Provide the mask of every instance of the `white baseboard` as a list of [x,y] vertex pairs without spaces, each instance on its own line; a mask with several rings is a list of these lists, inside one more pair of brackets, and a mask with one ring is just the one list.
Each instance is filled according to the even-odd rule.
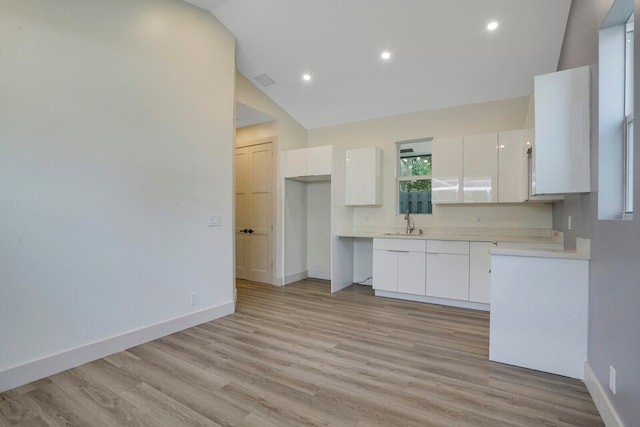
[[331,280],[331,273],[330,271],[318,270],[309,270],[308,272],[308,276],[309,278],[313,278],[325,280]]
[[310,276],[308,276],[308,271],[305,270],[300,272],[287,275],[286,274],[285,281],[285,285],[301,280],[305,279]]
[[605,390],[593,371],[588,362],[585,362],[584,369],[584,382],[604,422],[607,427],[622,427],[624,426],[609,398]]
[[87,363],[144,343],[233,313],[234,309],[234,302],[232,301],[221,305],[192,313],[112,337],[16,366],[0,372],[0,393],[74,367]]

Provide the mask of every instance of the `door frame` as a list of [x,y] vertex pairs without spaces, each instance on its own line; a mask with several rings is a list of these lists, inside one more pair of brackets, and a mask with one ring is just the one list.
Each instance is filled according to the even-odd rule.
[[[276,136],[267,137],[238,141],[237,138],[234,145],[234,157],[236,149],[272,143],[272,166],[271,181],[272,185],[271,202],[271,234],[272,238],[270,255],[271,259],[271,277],[269,283],[273,285],[281,285],[276,281],[277,273],[277,246],[278,238],[277,203],[279,191],[277,178],[279,175],[278,149]],[[233,207],[233,246],[232,250],[234,266],[234,283],[236,278],[235,273],[236,259],[235,255],[236,251],[235,232],[236,234],[235,213],[235,201],[236,179],[235,160],[233,166],[233,188],[234,192]]]

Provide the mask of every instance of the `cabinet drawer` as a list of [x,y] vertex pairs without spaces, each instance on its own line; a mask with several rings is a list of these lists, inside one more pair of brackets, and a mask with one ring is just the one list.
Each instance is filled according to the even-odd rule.
[[427,240],[427,252],[430,253],[454,254],[469,255],[469,241],[457,241],[435,240]]
[[[421,239],[385,238],[373,238],[373,249],[378,249],[396,251],[426,252],[426,241]],[[468,245],[467,247],[467,254],[468,252]]]

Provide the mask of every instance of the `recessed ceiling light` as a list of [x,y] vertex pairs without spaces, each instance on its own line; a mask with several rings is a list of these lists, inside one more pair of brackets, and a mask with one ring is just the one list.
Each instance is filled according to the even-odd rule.
[[497,29],[498,25],[498,23],[494,21],[492,21],[487,25],[487,29],[490,31]]
[[310,81],[311,79],[311,75],[307,73],[304,73],[302,77],[304,81]]
[[388,51],[383,51],[380,55],[383,60],[389,60],[391,56],[391,53]]

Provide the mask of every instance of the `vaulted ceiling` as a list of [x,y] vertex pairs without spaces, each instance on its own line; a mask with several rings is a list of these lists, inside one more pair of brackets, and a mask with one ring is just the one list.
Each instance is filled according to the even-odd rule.
[[[413,112],[528,95],[532,88],[533,76],[556,70],[564,36],[571,0],[184,0],[212,12],[237,38],[237,67],[239,71],[305,127],[310,129]],[[265,86],[261,82],[265,75],[274,83]],[[491,21],[499,26],[493,31],[486,29]],[[383,51],[390,52],[388,61],[380,58]],[[310,81],[303,80],[303,74],[309,74]]]

